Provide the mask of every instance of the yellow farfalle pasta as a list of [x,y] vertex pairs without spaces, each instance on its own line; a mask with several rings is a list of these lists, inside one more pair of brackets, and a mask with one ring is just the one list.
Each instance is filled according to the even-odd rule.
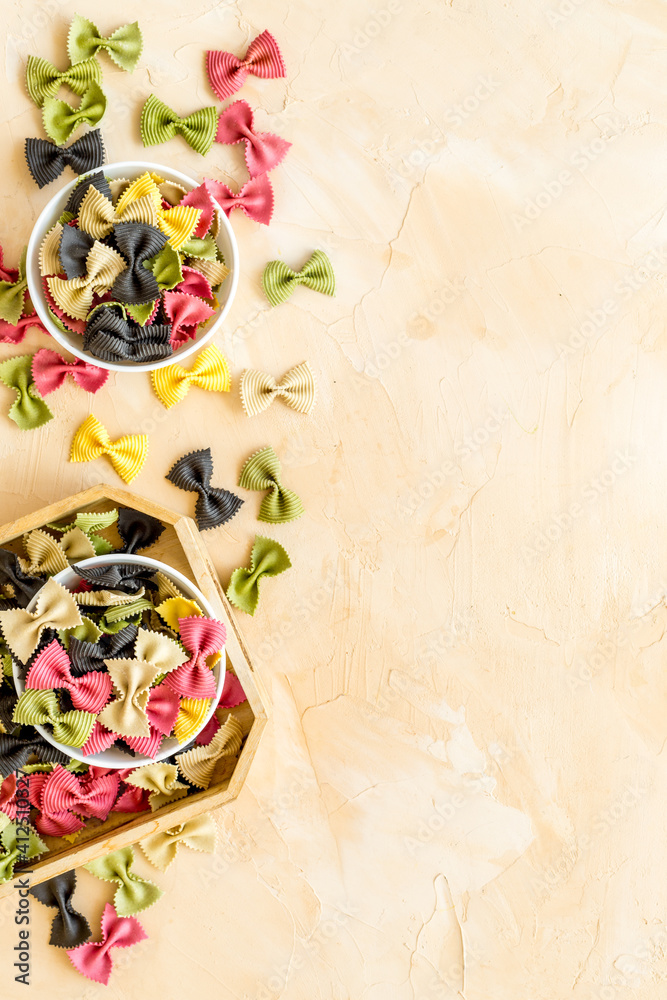
[[122,213],[115,209],[111,201],[100,191],[91,185],[83,199],[79,210],[78,223],[80,229],[97,239],[101,239],[113,231],[114,226],[118,223],[133,221],[157,226],[158,216],[158,210],[153,199],[149,196],[144,196],[128,203]]
[[211,699],[181,698],[178,715],[174,727],[174,734],[180,744],[186,743],[202,726],[211,705]]

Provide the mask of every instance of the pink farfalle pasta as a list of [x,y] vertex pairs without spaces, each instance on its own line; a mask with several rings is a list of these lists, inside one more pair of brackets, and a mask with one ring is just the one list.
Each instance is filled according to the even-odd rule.
[[191,339],[196,337],[198,327],[214,315],[215,310],[201,299],[189,294],[173,291],[167,291],[164,296],[164,310],[171,323],[171,342],[174,349]]
[[106,903],[101,922],[102,937],[100,942],[87,942],[67,951],[68,956],[75,969],[92,981],[107,985],[113,968],[112,949],[121,947],[126,948],[146,939],[147,935],[136,916],[119,917],[113,905]]
[[267,79],[284,77],[286,73],[285,65],[277,41],[269,31],[265,30],[252,41],[242,59],[226,51],[210,50],[206,52],[206,68],[211,87],[220,100],[224,101],[243,86],[249,74],[262,79]]
[[190,654],[191,658],[166,677],[164,683],[186,698],[203,699],[215,697],[215,679],[206,660],[220,650],[224,645],[226,638],[226,630],[223,624],[213,619],[197,617],[179,619],[179,632],[182,643]]
[[91,672],[79,677],[72,676],[70,661],[66,651],[57,640],[53,640],[35,659],[26,676],[26,688],[43,689],[62,689],[67,691],[74,707],[83,711],[98,713],[104,708],[110,698],[112,687],[111,677],[107,673]]
[[77,358],[71,361],[66,361],[58,352],[43,348],[36,352],[32,361],[32,369],[33,379],[41,395],[46,396],[62,386],[68,374],[78,386],[87,392],[96,393],[107,381],[109,373],[105,370]]
[[117,774],[104,774],[98,777],[89,775],[80,777],[67,770],[60,765],[56,766],[50,774],[34,774],[30,789],[31,802],[40,811],[34,823],[38,831],[44,835],[58,837],[65,836],[76,832],[84,827],[83,818],[95,817],[103,821],[108,817],[117,797],[120,779]]
[[240,100],[233,103],[220,113],[215,141],[224,144],[244,143],[246,164],[251,178],[264,174],[272,170],[282,161],[292,144],[273,133],[255,131],[253,110],[246,101]]

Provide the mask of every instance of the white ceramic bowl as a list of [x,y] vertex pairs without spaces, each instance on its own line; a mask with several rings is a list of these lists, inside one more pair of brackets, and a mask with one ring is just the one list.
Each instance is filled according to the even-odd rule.
[[[216,694],[202,725],[185,744],[180,744],[175,737],[166,737],[155,759],[139,754],[132,755],[114,745],[101,753],[85,756],[80,749],[65,745],[55,740],[51,732],[42,725],[34,726],[45,740],[71,757],[87,764],[119,769],[138,766],[162,760],[190,745],[212,717],[224,686],[226,669],[224,653],[212,671],[216,680]],[[161,571],[174,582],[186,597],[195,601],[209,617],[215,618],[215,613],[203,594],[184,576],[170,567],[156,560],[140,556],[115,552],[108,555],[99,556],[80,561],[82,568],[106,566],[121,562],[147,566],[156,572]],[[53,576],[56,581],[68,589],[75,588],[82,578],[70,567]],[[13,676],[17,692],[20,696],[25,689],[26,666],[13,659]],[[28,610],[32,611],[38,599],[38,593],[28,605]]]
[[[179,362],[208,343],[227,317],[236,292],[239,274],[238,246],[229,220],[222,210],[218,210],[219,228],[217,243],[231,272],[222,284],[218,297],[220,309],[200,330],[196,339],[188,342],[167,358],[148,363],[116,362],[103,361],[82,350],[82,337],[75,333],[64,333],[52,321],[43,289],[39,265],[39,251],[43,238],[61,216],[69,197],[79,178],[75,178],[50,199],[34,225],[27,248],[27,280],[30,297],[43,324],[55,340],[70,353],[98,367],[115,371],[148,371]],[[140,161],[123,161],[102,166],[105,175],[111,179],[126,178],[131,181],[146,171],[156,172],[167,181],[176,182],[191,191],[199,182],[185,174],[163,165]]]

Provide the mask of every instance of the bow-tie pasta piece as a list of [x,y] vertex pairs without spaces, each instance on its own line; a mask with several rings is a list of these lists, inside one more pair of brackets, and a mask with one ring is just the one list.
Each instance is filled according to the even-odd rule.
[[112,297],[122,302],[139,305],[154,301],[159,296],[160,292],[155,276],[144,264],[159,253],[168,241],[166,235],[153,226],[137,222],[118,223],[113,230],[117,247],[127,264],[127,268],[117,276],[111,290]]
[[68,165],[76,174],[82,174],[101,166],[105,160],[105,150],[100,130],[96,129],[86,134],[66,148],[60,148],[55,144],[39,138],[25,138],[25,156],[31,175],[41,189],[58,178]]
[[47,287],[55,302],[67,315],[76,319],[85,320],[91,308],[95,294],[102,294],[110,289],[118,275],[126,269],[126,263],[122,256],[110,247],[95,240],[86,258],[86,272],[83,276],[65,280],[56,276],[46,277]]
[[201,299],[191,295],[174,291],[166,291],[163,297],[163,305],[164,311],[171,324],[171,343],[174,350],[175,350],[190,339],[196,339],[198,328],[215,314],[215,310]]
[[218,392],[228,392],[231,387],[231,378],[226,358],[216,346],[212,345],[200,353],[190,370],[176,364],[151,371],[152,382],[155,393],[166,407],[170,408],[185,398],[192,385],[207,391]]
[[88,392],[95,393],[104,386],[108,378],[109,372],[86,362],[78,358],[68,362],[58,352],[44,348],[36,352],[32,360],[32,375],[38,390],[43,396],[48,395],[62,386],[68,374],[80,388]]
[[88,462],[104,455],[108,457],[117,473],[127,482],[131,482],[140,472],[145,462],[148,451],[148,435],[126,435],[112,442],[105,428],[92,414],[84,422],[77,431],[72,443],[70,461],[75,462]]
[[130,361],[144,363],[162,359],[170,356],[173,352],[171,341],[172,330],[170,325],[157,325],[149,324],[142,326],[128,322],[125,308],[120,304],[102,305],[90,314],[85,333],[83,344],[83,349],[101,360],[116,362]]
[[178,251],[190,238],[197,228],[201,212],[196,207],[180,205],[164,208],[159,186],[163,179],[157,175],[147,171],[133,181],[123,192],[116,204],[116,214],[124,214],[132,203],[148,196],[153,200],[157,212],[158,226],[164,232],[173,248]]
[[217,122],[217,113],[215,107],[203,108],[185,117],[181,117],[154,95],[150,95],[143,106],[140,125],[142,141],[145,147],[163,143],[180,134],[193,149],[202,155],[206,155],[210,150],[214,141]]
[[90,672],[81,677],[73,676],[68,654],[55,639],[38,654],[28,672],[25,681],[26,688],[40,690],[62,689],[67,691],[74,708],[87,712],[99,713],[111,697],[112,681],[109,675],[99,672]]
[[242,468],[238,485],[242,488],[255,491],[269,490],[268,494],[262,501],[257,519],[270,523],[285,523],[300,517],[304,511],[302,502],[296,494],[282,486],[280,461],[270,445],[250,456]]
[[110,659],[105,661],[117,697],[99,713],[98,720],[104,727],[121,736],[138,737],[150,737],[149,723],[145,711],[151,687],[159,672],[155,664],[142,660]]
[[240,750],[243,738],[243,731],[239,721],[230,714],[224,725],[220,727],[211,741],[207,746],[198,746],[176,756],[176,760],[180,773],[191,783],[201,788],[208,788],[211,782],[218,761],[225,757],[236,757]]
[[17,324],[23,315],[26,302],[27,290],[26,263],[27,248],[25,248],[20,259],[18,270],[6,269],[2,266],[2,256],[0,252],[0,319],[11,326]]
[[153,582],[154,570],[150,567],[139,564],[118,562],[111,565],[91,566],[86,567],[80,566],[73,567],[80,576],[95,590],[110,588],[129,594],[138,595],[143,592],[142,588],[157,590],[157,584]]
[[253,40],[242,60],[227,51],[206,51],[206,68],[211,87],[220,100],[224,101],[242,87],[249,73],[263,79],[286,77],[285,65],[277,42],[271,33],[265,30]]
[[18,836],[18,824],[14,822],[5,826],[0,835],[0,843],[2,847],[0,854],[0,884],[11,880],[14,876],[14,868],[17,863],[34,859],[47,851],[47,845],[30,829],[26,839],[25,828],[21,823],[21,837]]
[[68,956],[75,969],[91,980],[107,986],[114,966],[110,950],[119,947],[126,948],[148,938],[147,935],[136,917],[119,917],[111,904],[106,904],[102,917],[102,938],[100,942],[87,942],[67,951]]
[[30,888],[30,893],[43,904],[58,911],[52,921],[49,944],[62,948],[73,948],[88,940],[91,935],[91,929],[85,917],[74,908],[72,900],[76,887],[76,872],[72,870],[51,878]]
[[84,624],[73,595],[53,579],[49,579],[39,593],[35,612],[19,609],[0,612],[0,628],[7,644],[14,655],[23,663],[27,662],[39,643],[42,633],[46,628],[59,629],[75,628]]
[[222,111],[219,117],[215,141],[224,144],[245,143],[245,158],[249,176],[252,178],[268,172],[276,167],[282,160],[291,146],[289,142],[274,134],[254,131],[253,112],[249,104],[244,99],[235,102]]
[[67,102],[50,97],[45,97],[42,108],[42,113],[44,128],[48,136],[58,145],[63,145],[78,128],[85,124],[94,127],[100,122],[106,110],[106,97],[97,82],[92,81],[87,88],[82,98],[78,108],[72,108]]
[[69,561],[65,552],[57,540],[52,536],[40,529],[35,529],[24,536],[23,543],[28,559],[26,560],[19,557],[19,563],[24,573],[30,576],[52,576],[69,568]]
[[78,710],[62,711],[54,690],[25,689],[18,700],[13,713],[13,721],[22,725],[48,725],[52,727],[54,739],[69,747],[80,748],[86,743],[97,717],[94,713]]
[[92,82],[101,85],[102,79],[101,67],[94,57],[84,60],[75,65],[70,65],[65,71],[60,71],[47,60],[29,55],[26,66],[26,87],[31,98],[40,108],[46,98],[54,98],[63,84],[79,96],[83,96]]
[[9,410],[7,415],[22,430],[36,429],[53,419],[53,414],[47,405],[41,397],[33,379],[32,368],[33,355],[26,355],[11,358],[0,365],[0,380],[9,388],[15,390],[16,398]]
[[138,22],[130,23],[119,28],[106,38],[101,35],[98,28],[89,20],[76,13],[70,25],[67,43],[68,53],[72,64],[76,65],[96,55],[103,49],[121,69],[132,72],[136,66],[141,55],[143,40]]
[[129,508],[122,508],[119,513],[117,526],[118,532],[123,543],[122,551],[129,554],[142,550],[151,546],[159,539],[165,529],[161,521],[146,513]]
[[165,871],[174,860],[181,844],[199,852],[213,853],[215,849],[216,835],[216,827],[214,819],[208,812],[187,821],[169,830],[159,832],[142,840],[139,845],[147,858],[155,867]]
[[96,859],[84,866],[89,872],[101,880],[118,883],[113,902],[117,913],[121,917],[131,916],[148,908],[161,898],[163,891],[151,881],[140,877],[132,869],[134,862],[134,853],[132,847],[128,846],[113,852],[101,858]]
[[107,198],[97,189],[91,186],[82,201],[78,219],[79,229],[97,239],[103,239],[113,233],[115,242],[121,252],[115,227],[122,223],[136,222],[155,227],[158,222],[158,208],[152,198],[147,195],[128,203],[120,213]]
[[223,650],[226,639],[225,625],[217,620],[195,616],[179,620],[179,633],[182,644],[190,654],[190,658],[167,676],[164,683],[175,691],[185,699],[210,699],[216,696],[216,684],[212,668],[213,658]]
[[[38,734],[31,736],[8,735],[0,733],[0,773],[4,779],[24,768],[31,757],[36,756],[40,762],[67,765],[70,760],[69,756],[49,743]],[[7,811],[2,808],[0,804],[0,811]]]
[[282,261],[272,261],[267,264],[262,275],[262,286],[270,305],[274,307],[286,301],[290,297],[296,286],[300,284],[313,290],[331,296],[335,295],[335,277],[330,259],[323,251],[316,250],[303,267],[300,272],[295,272]]
[[232,192],[230,188],[222,182],[208,178],[203,182],[207,191],[228,217],[232,210],[240,208],[251,219],[265,225],[269,225],[273,214],[274,202],[273,190],[269,178],[265,173],[247,181],[237,193]]
[[253,369],[246,369],[241,377],[239,389],[243,408],[248,416],[255,416],[269,407],[275,398],[281,398],[286,405],[303,414],[310,414],[316,402],[317,390],[315,377],[307,361],[289,370],[278,384],[272,376]]
[[180,489],[198,493],[195,509],[195,519],[200,530],[207,530],[224,524],[236,514],[244,502],[239,497],[226,489],[211,487],[210,483],[213,473],[213,462],[210,447],[184,456],[176,462],[167,475],[167,479]]
[[278,575],[291,567],[291,562],[285,549],[275,540],[262,536],[257,536],[252,551],[250,569],[240,568],[233,571],[226,594],[229,600],[239,609],[251,615],[255,613],[259,599],[259,584],[262,579]]
[[178,772],[177,766],[163,762],[156,762],[133,770],[126,778],[127,783],[150,791],[149,800],[151,808],[154,811],[167,803],[175,801],[187,795],[188,787],[177,780]]

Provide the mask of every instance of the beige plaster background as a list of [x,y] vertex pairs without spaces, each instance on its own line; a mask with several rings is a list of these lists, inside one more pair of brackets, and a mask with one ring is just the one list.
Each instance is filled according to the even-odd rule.
[[[243,264],[238,295],[220,344],[237,378],[247,365],[280,375],[306,358],[318,372],[321,399],[310,420],[279,406],[249,421],[234,390],[228,399],[197,392],[167,414],[142,375],[119,375],[95,398],[69,385],[52,398],[58,419],[32,434],[0,425],[0,520],[7,520],[101,480],[118,481],[103,461],[85,467],[67,463],[72,432],[90,411],[115,435],[140,428],[151,434],[151,455],[135,489],[186,513],[192,499],[163,480],[171,463],[190,448],[212,445],[217,484],[233,488],[243,459],[269,442],[283,459],[285,483],[304,498],[306,516],[274,531],[292,555],[294,570],[266,584],[258,614],[240,623],[272,697],[272,718],[241,797],[217,817],[221,843],[214,859],[183,851],[166,874],[154,873],[166,896],[141,917],[150,939],[122,955],[107,990],[78,977],[63,954],[46,946],[50,914],[34,905],[32,995],[60,1000],[132,997],[292,1000],[640,1000],[666,997],[665,854],[667,547],[664,514],[667,481],[665,283],[667,272],[665,6],[657,0],[424,0],[176,2],[93,4],[2,0],[3,121],[0,127],[1,243],[14,261],[52,190],[37,191],[22,160],[24,136],[43,134],[21,78],[31,51],[64,65],[66,27],[75,9],[94,18],[104,33],[138,16],[146,39],[141,65],[131,77],[104,59],[104,84],[111,100],[103,130],[110,160],[144,156],[138,129],[140,106],[151,91],[185,114],[213,101],[203,70],[204,48],[238,51],[266,27],[278,38],[288,66],[287,81],[248,81],[241,95],[257,108],[257,125],[289,138],[294,148],[272,176],[277,206],[269,229],[233,214]],[[258,283],[264,263],[278,256],[298,267],[317,245],[329,252],[339,281],[335,300],[301,290],[280,309],[269,310]],[[253,495],[232,523],[205,536],[223,581],[248,558],[260,497]],[[238,183],[245,177],[241,148],[215,147],[205,162],[178,139],[147,157]],[[1,911],[2,997],[26,995],[11,979],[12,911]],[[75,899],[94,923],[109,892],[84,872]]]

